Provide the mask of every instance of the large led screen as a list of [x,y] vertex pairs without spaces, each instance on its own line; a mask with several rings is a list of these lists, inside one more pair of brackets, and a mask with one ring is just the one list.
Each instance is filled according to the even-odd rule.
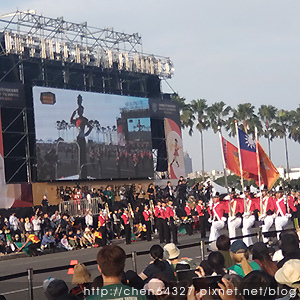
[[39,181],[60,180],[132,178],[144,178],[153,176],[153,164],[151,152],[152,147],[149,111],[149,100],[145,98],[132,97],[59,89],[40,87],[35,86],[33,92],[36,139],[37,171]]

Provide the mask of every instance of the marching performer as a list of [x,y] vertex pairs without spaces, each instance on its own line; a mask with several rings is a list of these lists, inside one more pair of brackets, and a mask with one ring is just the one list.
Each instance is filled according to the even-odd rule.
[[188,235],[191,236],[193,233],[193,224],[194,220],[192,214],[192,209],[187,201],[185,208],[184,209],[186,214],[185,223],[185,228]]
[[268,188],[265,184],[262,190],[262,209],[260,218],[260,221],[263,221],[262,229],[263,237],[263,242],[266,243],[270,240],[269,239],[264,233],[267,233],[273,224],[274,220],[274,211],[275,209],[274,200],[273,196],[269,196],[268,192]]
[[166,217],[167,217],[169,221],[170,233],[171,233],[173,242],[175,245],[178,244],[178,232],[176,224],[175,225],[176,212],[175,208],[173,206],[173,201],[171,200],[169,200],[168,205],[166,209]]
[[124,226],[125,236],[126,244],[131,244],[131,229],[130,222],[129,213],[127,208],[125,208],[123,213],[121,217],[123,221]]
[[211,224],[211,226],[209,238],[209,242],[211,242],[216,241],[220,234],[220,230],[224,229],[226,218],[225,216],[227,212],[224,201],[220,201],[219,194],[220,193],[217,193],[213,196],[212,201],[213,203],[210,212],[209,211],[211,218],[210,217],[209,221]]
[[162,202],[161,213],[161,219],[163,226],[164,236],[164,240],[166,243],[170,243],[170,230],[168,222],[167,213],[167,211],[166,202]]
[[[250,188],[249,186],[245,189],[244,196],[245,206],[245,210],[243,216],[243,223],[242,232],[243,236],[251,234],[250,230],[253,226],[255,222],[255,212],[259,211],[260,210],[259,199],[257,198],[253,198],[250,194]],[[243,240],[244,242],[247,246],[248,247],[253,244],[252,238],[250,237],[244,237]]]
[[292,214],[292,218],[294,223],[295,228],[297,228],[299,227],[298,222],[298,220],[296,216],[297,212],[297,209],[295,205],[296,199],[296,193],[297,191],[293,189],[288,197],[287,201],[289,208],[290,213]]
[[164,241],[164,234],[163,215],[163,211],[161,205],[161,201],[158,201],[156,206],[155,207],[155,213],[157,228],[158,230],[160,243],[163,243]]
[[98,220],[98,227],[102,237],[101,242],[101,246],[105,246],[107,243],[107,230],[106,226],[107,218],[103,213],[103,210],[100,210]]
[[150,210],[149,210],[147,205],[144,206],[143,217],[145,222],[146,228],[146,235],[147,241],[151,241],[151,220],[152,214]]
[[[288,223],[288,219],[292,216],[289,213],[289,207],[285,200],[283,189],[283,188],[278,186],[276,187],[275,202],[275,212],[276,216],[275,221],[275,225],[276,231],[280,231],[283,230]],[[278,232],[277,235],[278,241],[280,236],[280,232]]]
[[[236,193],[235,188],[232,188],[229,197],[229,202],[228,200],[229,209],[228,207],[229,212],[228,225],[229,238],[235,238],[236,236],[236,229],[240,227],[242,223],[242,216],[244,212],[244,200],[241,198],[237,197]],[[231,243],[235,242],[231,239]]]
[[205,214],[204,216],[205,210],[205,205],[204,205],[202,200],[199,200],[195,208],[199,217],[199,225],[201,236],[201,238],[205,238],[206,236],[205,218]]

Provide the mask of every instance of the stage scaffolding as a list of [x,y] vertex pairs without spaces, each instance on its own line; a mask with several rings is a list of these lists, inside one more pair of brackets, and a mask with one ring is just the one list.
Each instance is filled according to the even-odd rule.
[[174,72],[174,68],[170,58],[151,54],[147,54],[143,52],[142,39],[138,33],[129,34],[116,31],[111,28],[104,28],[104,29],[88,26],[86,22],[82,23],[77,23],[66,21],[62,17],[56,18],[51,18],[36,14],[35,11],[30,10],[25,12],[17,11],[13,13],[0,16],[0,22],[3,26],[0,30],[2,37],[0,55],[16,54],[23,58],[37,58],[70,63],[74,62],[86,66],[99,67],[109,69],[115,67],[120,71],[135,72],[156,75],[162,78],[171,78]]

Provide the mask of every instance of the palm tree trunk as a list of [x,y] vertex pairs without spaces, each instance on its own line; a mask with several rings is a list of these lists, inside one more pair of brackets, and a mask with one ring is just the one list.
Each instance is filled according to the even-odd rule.
[[201,129],[200,133],[201,139],[201,148],[202,164],[202,172],[203,182],[204,180],[204,154],[203,139],[203,133]]
[[271,151],[270,138],[269,134],[268,133],[268,141],[269,155],[270,160],[271,158]]
[[287,178],[288,182],[290,180],[289,175],[289,168],[290,170],[289,164],[288,153],[288,149],[287,142],[286,133],[284,134],[285,146],[286,156],[287,172]]

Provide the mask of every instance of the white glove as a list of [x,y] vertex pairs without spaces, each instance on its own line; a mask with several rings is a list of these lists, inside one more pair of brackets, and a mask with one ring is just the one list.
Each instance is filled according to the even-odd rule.
[[250,215],[250,213],[248,212],[246,213],[245,214],[244,212],[243,217],[249,217]]
[[227,220],[224,216],[223,218],[222,216],[221,221],[225,222]]
[[264,214],[259,216],[259,221],[263,221],[261,220],[265,219],[266,215]]
[[286,214],[286,216],[287,218],[291,218],[293,216],[290,214]]
[[214,222],[213,221],[213,220],[209,218],[208,221],[210,223]]

